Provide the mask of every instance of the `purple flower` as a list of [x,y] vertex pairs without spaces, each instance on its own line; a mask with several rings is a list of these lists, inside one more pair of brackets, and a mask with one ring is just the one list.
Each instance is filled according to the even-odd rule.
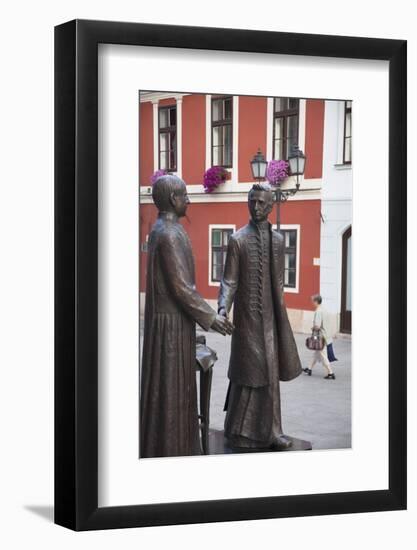
[[228,173],[226,169],[220,166],[214,166],[206,170],[204,174],[204,180],[203,182],[205,193],[210,193],[214,191],[219,185],[225,182],[227,177]]
[[158,178],[167,174],[168,174],[168,171],[164,169],[159,169],[154,172],[151,177],[150,180],[151,185],[153,185]]
[[288,171],[289,165],[287,161],[283,160],[271,160],[268,164],[266,172],[266,177],[271,185],[276,185],[280,183],[285,180],[288,176]]

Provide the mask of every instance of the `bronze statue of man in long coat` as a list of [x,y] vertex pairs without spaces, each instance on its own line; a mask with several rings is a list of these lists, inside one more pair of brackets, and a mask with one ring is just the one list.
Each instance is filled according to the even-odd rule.
[[281,419],[281,410],[279,382],[293,379],[301,373],[301,364],[283,298],[284,239],[281,233],[273,230],[267,218],[273,208],[273,192],[269,184],[255,184],[248,195],[248,205],[251,216],[250,222],[230,237],[224,271],[219,293],[218,312],[226,317],[234,303],[233,323],[235,327],[232,337],[231,354],[228,374],[230,381],[226,407],[225,434],[233,448],[269,448],[277,450],[285,450],[291,446],[291,439],[283,434]]
[[196,378],[196,322],[205,330],[211,328],[224,335],[231,333],[232,325],[227,319],[217,314],[203,299],[195,288],[194,260],[190,240],[179,220],[186,212],[189,201],[185,183],[176,176],[167,175],[159,178],[153,185],[152,197],[160,213],[149,235],[144,337],[141,377],[140,424],[140,457],[180,456],[201,454],[197,405]]

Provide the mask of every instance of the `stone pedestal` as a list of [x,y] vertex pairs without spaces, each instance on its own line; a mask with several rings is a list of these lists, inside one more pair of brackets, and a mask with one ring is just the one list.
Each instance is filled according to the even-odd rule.
[[224,436],[223,430],[209,430],[209,450],[208,454],[212,455],[221,454],[237,454],[259,452],[278,452],[301,451],[312,450],[312,443],[307,441],[288,436],[292,441],[292,445],[290,448],[283,450],[275,450],[267,448],[257,449],[252,449],[238,448],[233,449],[228,446],[228,441]]

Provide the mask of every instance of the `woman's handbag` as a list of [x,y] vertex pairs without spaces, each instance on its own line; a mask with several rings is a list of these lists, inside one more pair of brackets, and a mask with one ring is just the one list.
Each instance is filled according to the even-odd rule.
[[322,336],[320,335],[320,331],[317,331],[313,330],[311,336],[307,338],[306,339],[306,347],[310,350],[315,351],[319,351],[323,350],[324,346],[324,340]]

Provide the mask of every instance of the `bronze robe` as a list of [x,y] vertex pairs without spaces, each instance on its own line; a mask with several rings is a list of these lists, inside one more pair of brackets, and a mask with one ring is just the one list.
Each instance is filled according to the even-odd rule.
[[176,216],[170,213],[160,213],[149,235],[144,335],[141,378],[140,429],[140,457],[179,456],[201,454],[198,419],[196,381],[196,345],[195,322],[207,331],[216,317],[216,313],[195,290],[195,276],[193,255],[189,238]]
[[279,384],[279,380],[290,380],[301,374],[301,364],[283,299],[284,239],[280,233],[273,231],[268,221],[257,225],[252,221],[230,237],[224,273],[219,295],[219,308],[224,306],[228,312],[234,302],[234,321],[235,329],[232,336],[232,347],[229,367],[230,391],[225,427],[225,435],[233,439],[236,446],[252,446],[248,440],[254,441],[256,446],[267,445],[282,433]]

